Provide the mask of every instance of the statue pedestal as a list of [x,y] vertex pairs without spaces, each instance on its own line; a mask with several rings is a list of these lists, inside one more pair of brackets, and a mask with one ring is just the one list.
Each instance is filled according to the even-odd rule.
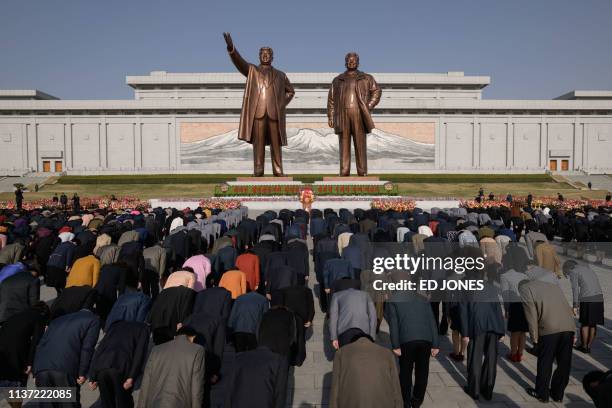
[[385,181],[373,176],[363,177],[356,176],[350,177],[339,177],[326,177],[311,184],[306,184],[301,181],[296,181],[291,177],[239,177],[234,181],[228,181],[215,187],[215,197],[255,197],[278,196],[297,196],[304,187],[308,187],[312,189],[316,199],[322,196],[385,196],[398,194],[398,188],[396,184]]
[[323,182],[345,182],[364,181],[369,182],[376,181],[380,181],[379,177],[373,176],[331,176],[327,177],[323,177]]
[[236,180],[238,182],[243,182],[256,183],[265,182],[269,183],[270,182],[291,182],[293,181],[293,177],[288,176],[282,177],[266,176],[262,177],[248,176],[250,177],[237,177]]

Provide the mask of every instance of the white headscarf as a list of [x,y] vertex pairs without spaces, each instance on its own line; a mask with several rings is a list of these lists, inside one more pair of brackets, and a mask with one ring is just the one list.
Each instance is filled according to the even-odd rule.
[[184,225],[183,220],[182,218],[178,217],[172,220],[170,227],[170,231],[172,231],[178,227],[182,226]]
[[420,234],[425,235],[428,237],[430,237],[434,235],[430,227],[429,226],[421,225],[420,227],[419,225],[418,232]]
[[72,241],[75,237],[75,236],[73,233],[69,232],[64,232],[58,235],[58,236],[62,243],[63,242],[68,242]]

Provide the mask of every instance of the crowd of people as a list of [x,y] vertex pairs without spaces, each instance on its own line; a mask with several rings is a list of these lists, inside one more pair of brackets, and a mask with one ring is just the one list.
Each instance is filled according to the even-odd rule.
[[[425,399],[431,358],[439,358],[440,342],[450,329],[453,351],[448,357],[458,363],[467,359],[467,379],[464,391],[476,400],[493,398],[501,338],[510,333],[509,361],[520,365],[526,349],[537,356],[537,377],[528,393],[539,401],[562,401],[569,381],[573,349],[590,354],[599,326],[604,324],[604,294],[597,275],[582,258],[593,253],[597,263],[611,257],[612,223],[609,207],[563,210],[535,209],[515,202],[516,206],[473,210],[463,208],[399,211],[328,209],[266,211],[251,219],[246,207],[230,210],[207,209],[85,210],[76,205],[28,211],[18,209],[0,211],[0,387],[24,387],[31,375],[37,387],[74,387],[78,406],[80,385],[99,390],[100,407],[195,407],[219,405],[229,407],[286,407],[290,367],[303,365],[316,307],[326,316],[325,330],[334,353],[329,406],[334,407],[420,407]],[[459,292],[450,296],[432,291],[375,291],[373,279],[395,282],[451,277],[439,271],[410,273],[392,269],[381,275],[372,273],[372,258],[400,254],[485,258],[485,269],[469,269],[464,276],[485,282],[479,293]],[[611,407],[612,374],[593,371],[584,377],[584,388],[598,407]],[[383,320],[389,324],[391,349],[375,343]],[[48,304],[40,300],[41,284],[56,290],[57,297]],[[572,288],[572,304],[567,302],[559,282],[568,278]],[[566,253],[575,251],[576,259],[562,262],[557,250],[560,245]],[[236,353],[229,368],[224,356],[228,349]],[[211,394],[222,383],[222,401]],[[579,322],[579,341],[575,342],[575,316]],[[136,403],[132,392],[139,389]]]

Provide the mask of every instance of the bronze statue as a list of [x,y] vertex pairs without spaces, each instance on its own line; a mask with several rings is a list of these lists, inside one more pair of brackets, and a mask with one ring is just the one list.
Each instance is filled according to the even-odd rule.
[[264,176],[265,145],[270,145],[272,167],[274,176],[284,176],[282,164],[282,146],[287,146],[285,108],[294,96],[294,90],[285,73],[272,67],[273,51],[270,47],[262,47],[259,52],[260,64],[256,66],[245,61],[235,48],[230,33],[224,33],[227,49],[231,59],[238,71],[247,77],[241,113],[238,138],[253,145],[254,169],[254,176]]
[[381,89],[371,75],[362,72],[357,69],[359,65],[359,57],[357,53],[351,52],[346,55],[345,60],[346,71],[333,79],[332,85],[329,91],[327,111],[328,117],[328,123],[339,137],[340,167],[340,176],[349,176],[351,164],[351,135],[354,144],[357,172],[359,176],[367,176],[367,157],[366,134],[371,132],[375,127],[374,123],[371,117],[371,112],[379,102],[381,95]]

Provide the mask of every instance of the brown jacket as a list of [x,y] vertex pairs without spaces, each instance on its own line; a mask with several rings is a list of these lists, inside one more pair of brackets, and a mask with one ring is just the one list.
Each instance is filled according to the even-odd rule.
[[519,289],[531,337],[534,341],[538,341],[540,336],[564,332],[574,332],[575,328],[575,323],[573,317],[572,310],[559,285],[554,284],[537,280],[533,280],[520,286]]
[[388,408],[404,407],[395,358],[391,351],[375,344],[366,338],[361,338],[356,341],[341,348],[336,352],[333,363],[332,382],[329,404],[330,408],[369,408],[373,407]]
[[[370,133],[375,126],[370,113],[379,102],[382,92],[372,75],[357,71],[357,90],[358,102],[367,133]],[[341,134],[343,126],[342,122],[343,94],[345,90],[345,79],[347,74],[345,72],[334,78],[328,94],[328,104],[327,109],[328,119],[333,119],[334,128],[335,134]]]
[[[252,132],[259,95],[259,85],[264,81],[259,71],[259,67],[249,63],[243,59],[235,48],[229,54],[238,71],[247,77],[240,120],[238,138],[252,144]],[[279,129],[279,135],[282,147],[287,145],[286,128],[286,114],[285,109],[294,95],[294,90],[285,73],[272,67],[272,80],[275,98],[275,103]],[[267,145],[271,143],[266,141]]]

